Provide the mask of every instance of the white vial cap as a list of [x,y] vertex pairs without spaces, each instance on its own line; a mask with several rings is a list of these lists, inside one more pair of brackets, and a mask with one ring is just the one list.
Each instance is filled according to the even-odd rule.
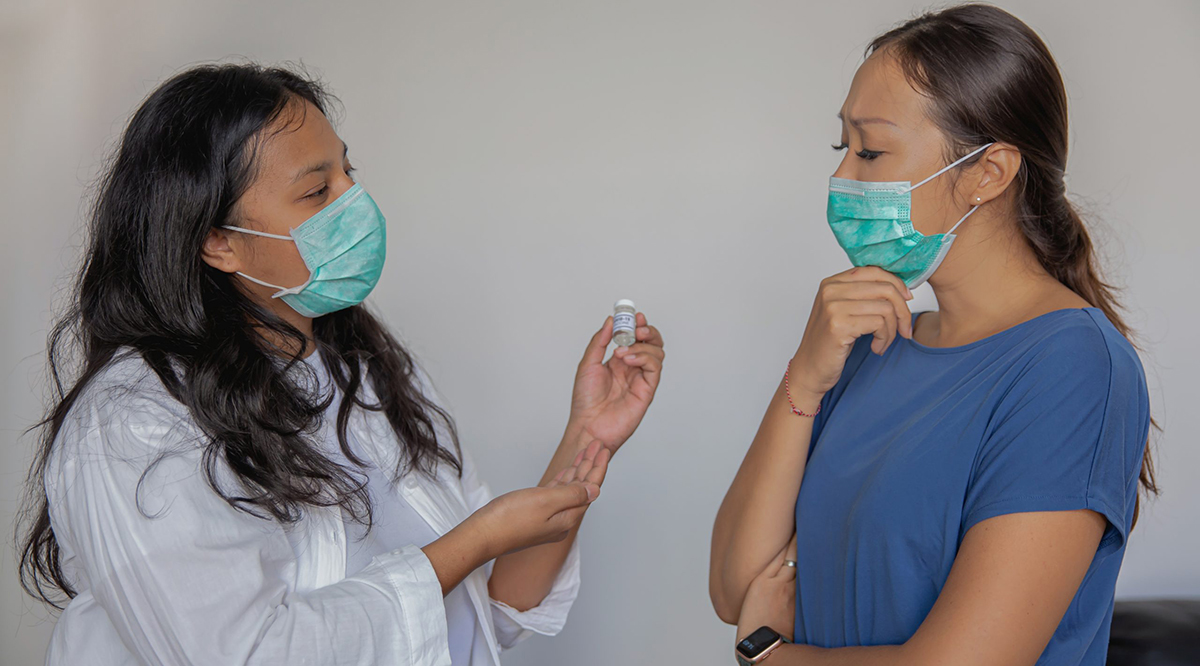
[[623,306],[627,306],[636,309],[636,307],[633,301],[628,299],[619,299],[614,305],[614,309]]

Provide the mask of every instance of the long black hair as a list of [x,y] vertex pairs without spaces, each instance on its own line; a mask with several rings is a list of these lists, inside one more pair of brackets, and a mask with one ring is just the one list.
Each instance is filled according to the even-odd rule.
[[[44,419],[30,429],[39,431],[40,445],[29,474],[25,501],[17,527],[20,581],[26,592],[61,610],[55,589],[72,598],[76,594],[63,574],[42,478],[63,421],[90,381],[127,351],[139,355],[206,434],[202,462],[208,484],[233,507],[259,517],[289,523],[300,520],[305,506],[339,506],[370,528],[372,507],[362,479],[323,455],[306,434],[331,404],[332,395],[320,400],[298,386],[294,372],[306,347],[305,334],[248,297],[230,276],[201,260],[201,249],[211,230],[234,222],[237,202],[256,177],[256,145],[309,102],[325,115],[334,100],[315,79],[293,69],[245,64],[199,65],[174,76],[152,93],[134,114],[100,180],[89,220],[88,246],[65,309],[48,336],[47,351],[53,394]],[[336,433],[341,449],[353,463],[363,464],[347,445],[346,431],[352,408],[383,412],[403,449],[395,477],[414,470],[433,475],[439,464],[449,464],[461,476],[457,435],[450,417],[421,394],[413,358],[365,306],[358,305],[313,320],[315,345],[343,396],[337,411]],[[220,487],[217,466],[226,466],[240,483],[235,490]],[[434,419],[446,426],[450,448],[438,442]],[[366,401],[361,390],[368,379],[377,401]]]
[[[1068,152],[1068,124],[1067,97],[1062,77],[1052,54],[1033,29],[1008,12],[992,5],[969,3],[918,16],[875,38],[866,48],[866,56],[882,51],[895,58],[911,84],[928,98],[933,120],[948,139],[950,163],[982,144],[997,141],[1017,147],[1023,160],[1015,180],[1014,206],[1018,228],[1044,270],[1089,303],[1100,309],[1117,330],[1135,345],[1130,327],[1122,319],[1115,286],[1104,280],[1087,226],[1067,196],[1065,177]],[[1159,493],[1148,441],[1139,475],[1140,495],[1135,501],[1134,525],[1140,512],[1140,496]]]

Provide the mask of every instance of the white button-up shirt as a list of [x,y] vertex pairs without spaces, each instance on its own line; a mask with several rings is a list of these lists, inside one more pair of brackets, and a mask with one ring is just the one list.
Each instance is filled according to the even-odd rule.
[[[197,664],[335,664],[415,666],[450,666],[446,619],[441,588],[431,564],[420,549],[412,545],[378,556],[358,574],[345,577],[347,543],[339,507],[309,507],[300,522],[288,526],[234,509],[207,484],[203,454],[204,437],[184,406],[173,399],[137,354],[115,361],[93,380],[72,409],[59,434],[44,475],[52,526],[61,551],[62,569],[77,591],[54,628],[45,663],[54,665]],[[492,663],[499,664],[499,653],[533,633],[553,635],[560,631],[579,588],[579,547],[576,541],[545,600],[523,613],[489,597],[490,562],[463,581],[487,639]],[[438,534],[445,534],[493,497],[464,453],[462,478],[442,464],[435,480],[418,473],[408,474],[397,491]],[[347,432],[356,450],[367,451],[379,469],[395,469],[401,450],[384,415],[355,408]],[[218,457],[212,468],[217,481],[228,494],[240,490],[234,477]],[[424,375],[419,375],[427,397],[439,400]],[[368,405],[375,398],[364,382]]]

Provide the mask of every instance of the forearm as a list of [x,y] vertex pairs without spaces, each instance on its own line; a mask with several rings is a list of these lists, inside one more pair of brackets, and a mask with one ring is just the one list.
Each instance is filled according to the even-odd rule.
[[[489,593],[491,598],[504,603],[519,611],[524,611],[539,605],[549,592],[570,551],[578,532],[578,525],[562,541],[544,544],[502,555],[496,559],[489,582]],[[538,485],[544,485],[566,468],[570,466],[575,458],[589,443],[583,431],[568,424],[568,428]]]
[[474,528],[468,519],[441,537],[421,549],[431,563],[441,585],[443,596],[447,595],[473,571],[487,562],[491,558],[486,541]]
[[[787,543],[794,531],[794,512],[812,434],[813,419],[792,414],[782,381],[771,401],[755,438],[718,512],[714,526],[710,570],[710,593],[715,609],[724,621],[735,622],[747,587],[766,565]],[[807,413],[815,413],[822,396],[792,394],[796,406]]]
[[776,649],[764,662],[764,666],[906,666],[910,663],[904,645],[895,645],[836,648],[823,648],[806,645],[785,644]]

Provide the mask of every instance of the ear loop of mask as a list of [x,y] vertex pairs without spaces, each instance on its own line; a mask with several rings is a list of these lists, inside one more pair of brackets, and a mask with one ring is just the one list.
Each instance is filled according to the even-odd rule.
[[980,207],[975,205],[954,225],[944,235],[953,235],[955,230]]
[[995,143],[993,142],[984,145],[943,168],[932,175],[914,185],[898,189],[896,193],[901,194],[907,193],[927,183],[982,151]]
[[[299,293],[309,283],[307,282],[297,287],[289,288],[282,287],[253,277],[236,270],[236,274],[254,283],[279,290],[276,294],[272,294],[271,298],[278,298],[284,295]],[[269,233],[227,225],[223,225],[222,228],[263,237],[290,241],[295,242],[293,237]]]

